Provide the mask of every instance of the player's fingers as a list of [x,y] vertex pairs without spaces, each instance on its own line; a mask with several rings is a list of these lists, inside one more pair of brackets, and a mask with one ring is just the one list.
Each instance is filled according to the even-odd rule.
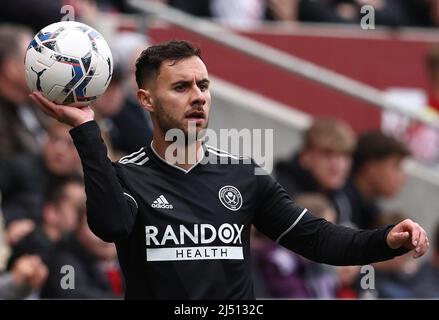
[[421,256],[427,251],[428,247],[428,239],[425,231],[423,230],[421,230],[421,232],[418,245],[415,249],[414,259],[415,258],[417,258]]
[[50,116],[55,118],[57,117],[56,113],[52,108],[48,107],[45,103],[41,101],[35,93],[33,93],[29,95],[32,100],[41,108],[41,110]]
[[388,243],[391,248],[396,249],[402,246],[410,237],[410,236],[409,232],[394,232],[390,234],[389,241]]
[[412,232],[411,230],[412,238],[412,245],[416,247],[418,246],[421,234],[421,230],[420,226],[416,223],[414,223],[412,227]]
[[402,243],[406,241],[410,236],[409,232],[400,232],[395,235],[395,237],[397,240],[397,242]]
[[46,98],[39,92],[33,92],[33,96],[43,105],[47,108],[51,110],[57,114],[60,107],[51,101]]

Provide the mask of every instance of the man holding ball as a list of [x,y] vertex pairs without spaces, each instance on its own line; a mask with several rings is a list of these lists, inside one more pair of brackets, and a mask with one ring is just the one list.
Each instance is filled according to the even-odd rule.
[[[184,41],[172,41],[152,46],[143,51],[136,64],[136,78],[139,88],[137,94],[140,104],[151,113],[154,128],[153,143],[114,163],[110,162],[91,108],[87,106],[77,107],[57,105],[35,92],[30,95],[45,112],[54,118],[73,127],[71,134],[82,161],[86,185],[88,220],[91,229],[103,240],[116,243],[119,261],[126,279],[126,299],[254,299],[250,267],[250,229],[252,224],[261,232],[287,248],[312,260],[333,265],[360,265],[389,259],[412,250],[414,257],[421,257],[429,247],[426,232],[415,222],[407,219],[397,225],[375,230],[356,230],[341,226],[313,217],[312,213],[294,203],[280,185],[269,175],[254,175],[257,165],[207,145],[198,140],[189,141],[191,125],[198,133],[207,127],[211,101],[208,72],[201,58],[199,49]],[[174,143],[164,138],[170,129],[178,129],[184,133],[185,141],[178,146],[185,151],[184,161],[176,161],[169,149]]]

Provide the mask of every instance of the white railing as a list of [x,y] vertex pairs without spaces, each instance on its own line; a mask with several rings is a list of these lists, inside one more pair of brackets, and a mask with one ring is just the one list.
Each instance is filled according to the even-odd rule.
[[143,12],[157,17],[163,20],[188,30],[213,41],[234,49],[241,52],[287,71],[323,85],[330,88],[368,103],[369,104],[384,110],[395,112],[401,115],[425,124],[439,130],[439,123],[433,119],[427,117],[423,114],[402,108],[397,104],[387,101],[380,90],[348,77],[341,74],[315,64],[248,38],[234,33],[230,30],[210,21],[187,14],[159,2],[140,0],[131,0],[131,4]]

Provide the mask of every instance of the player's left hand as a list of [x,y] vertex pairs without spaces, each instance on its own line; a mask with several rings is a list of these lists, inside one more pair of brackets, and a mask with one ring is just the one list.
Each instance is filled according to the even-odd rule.
[[389,247],[393,249],[397,249],[401,247],[406,248],[410,250],[414,250],[413,258],[418,258],[425,254],[429,247],[429,243],[427,235],[424,229],[418,224],[409,219],[407,219],[394,226],[388,234],[386,240]]

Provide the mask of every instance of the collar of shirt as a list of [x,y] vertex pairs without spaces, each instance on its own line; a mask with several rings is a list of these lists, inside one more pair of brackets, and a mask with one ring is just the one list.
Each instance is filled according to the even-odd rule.
[[189,169],[185,169],[178,166],[174,164],[170,163],[161,157],[154,149],[153,145],[153,141],[152,141],[149,147],[149,148],[151,152],[148,152],[155,161],[160,165],[169,169],[171,169],[171,171],[175,171],[187,174],[197,167],[203,160],[205,156],[205,148],[203,143],[202,147],[198,150],[197,160],[198,159]]

